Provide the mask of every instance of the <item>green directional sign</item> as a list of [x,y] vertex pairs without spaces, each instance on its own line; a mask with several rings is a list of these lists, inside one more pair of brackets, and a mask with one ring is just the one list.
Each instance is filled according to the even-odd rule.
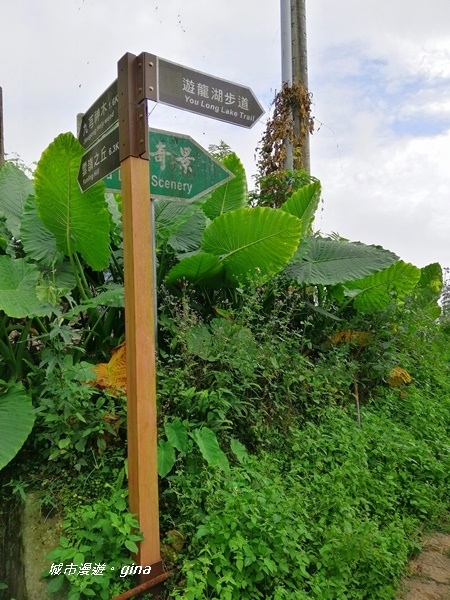
[[[150,192],[152,198],[162,198],[176,200],[193,201],[233,178],[233,174],[194,140],[190,136],[156,129],[149,129],[150,177]],[[117,193],[121,192],[120,168],[107,176],[104,180],[107,191]]]

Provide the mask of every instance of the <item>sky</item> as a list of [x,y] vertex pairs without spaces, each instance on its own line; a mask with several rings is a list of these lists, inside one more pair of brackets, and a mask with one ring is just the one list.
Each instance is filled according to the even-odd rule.
[[[334,232],[349,240],[380,245],[419,267],[435,262],[450,268],[450,39],[448,32],[450,5],[449,0],[408,0],[306,0],[309,77],[309,89],[313,97],[314,134],[311,138],[311,174],[322,181],[323,197],[314,227],[325,234]],[[250,130],[151,102],[149,126],[190,135],[204,147],[224,141],[239,155],[246,168],[250,190],[255,186],[256,154],[274,96],[281,86],[280,0],[21,0],[0,0],[0,85],[3,89],[5,149],[9,157],[19,156],[24,163],[31,166],[59,133],[76,130],[76,114],[87,110],[117,76],[117,61],[126,53],[149,52],[173,62],[250,87],[267,113]]]

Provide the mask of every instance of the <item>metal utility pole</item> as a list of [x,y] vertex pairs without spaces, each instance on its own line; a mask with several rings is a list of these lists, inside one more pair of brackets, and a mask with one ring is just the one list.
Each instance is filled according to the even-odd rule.
[[[307,41],[306,30],[306,15],[305,0],[280,0],[281,18],[282,83],[290,86],[294,83],[301,83],[306,90],[308,90]],[[306,132],[301,151],[302,163],[305,170],[310,174],[309,123],[303,123]],[[288,170],[293,168],[293,151],[292,144],[286,139],[286,152],[287,156],[285,166]],[[299,114],[294,114],[294,135],[298,140],[302,127]]]
[[[292,86],[292,35],[291,31],[292,27],[291,22],[291,0],[280,0],[281,24],[281,38],[282,80],[282,85]],[[293,152],[292,143],[287,139],[285,140],[286,152],[285,169],[289,170],[293,170]]]
[[[307,50],[306,13],[306,0],[291,0],[291,17],[292,53],[292,74],[293,82],[300,82],[307,92],[308,88],[308,73]],[[310,154],[309,131],[309,123],[303,123],[306,132],[301,151],[303,167],[310,174]],[[300,135],[301,128],[300,115],[294,115],[294,135]]]
[[3,166],[5,161],[4,152],[4,137],[3,114],[3,102],[2,87],[0,87],[0,170]]

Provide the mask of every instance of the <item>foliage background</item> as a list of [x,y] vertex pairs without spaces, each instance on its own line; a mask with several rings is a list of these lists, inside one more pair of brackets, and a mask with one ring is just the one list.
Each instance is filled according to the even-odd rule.
[[[158,410],[162,553],[165,566],[179,568],[166,587],[167,598],[270,598],[365,599],[394,598],[400,576],[423,528],[448,526],[450,396],[448,385],[448,289],[442,290],[442,269],[436,264],[419,269],[384,249],[313,232],[313,219],[320,201],[321,183],[301,172],[273,174],[260,183],[259,193],[248,196],[244,170],[237,156],[221,146],[221,157],[236,179],[189,206],[160,201],[155,205],[158,296]],[[110,564],[127,564],[141,536],[126,504],[126,406],[120,365],[124,355],[111,350],[124,347],[123,266],[120,196],[105,195],[102,183],[83,195],[74,184],[82,151],[70,133],[58,137],[43,154],[32,183],[15,164],[8,163],[0,173],[0,357],[2,433],[2,494],[25,496],[29,489],[39,489],[42,509],[64,515],[61,545],[50,554],[52,562],[87,562],[90,558]],[[96,596],[106,600],[129,585],[111,576],[91,579],[60,575],[50,578],[50,591],[66,588],[69,600]]]

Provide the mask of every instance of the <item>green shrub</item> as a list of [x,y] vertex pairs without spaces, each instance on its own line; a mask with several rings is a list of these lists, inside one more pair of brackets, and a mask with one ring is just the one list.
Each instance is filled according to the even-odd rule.
[[43,458],[78,471],[89,466],[91,461],[86,456],[92,452],[97,455],[102,454],[108,446],[125,445],[118,434],[124,427],[126,416],[126,404],[123,398],[117,398],[86,383],[95,378],[91,365],[82,361],[74,366],[71,354],[64,357],[62,365],[53,367],[48,373],[44,381],[40,381],[36,376],[32,379],[34,386],[34,400],[36,407],[36,428],[34,438],[34,443]]
[[[124,580],[119,579],[122,566],[134,564],[130,557],[131,552],[137,552],[137,542],[143,539],[137,522],[127,509],[127,491],[123,489],[115,490],[109,497],[102,498],[90,505],[84,505],[67,509],[63,523],[64,534],[60,538],[60,546],[46,556],[53,561],[53,573],[45,573],[51,576],[48,590],[54,593],[66,585],[69,600],[91,597],[107,600],[123,591]],[[79,573],[84,567],[85,573],[79,576]],[[73,565],[70,569],[66,565]]]
[[[185,524],[193,534],[189,551],[190,556],[182,565],[182,572],[186,580],[186,589],[174,591],[173,597],[189,599],[211,597],[229,599],[288,598],[300,581],[308,578],[307,568],[310,561],[302,546],[307,536],[306,526],[297,527],[302,521],[307,522],[304,506],[294,501],[296,496],[286,488],[281,477],[272,466],[264,474],[257,460],[248,458],[245,466],[232,468],[230,477],[224,477],[219,471],[200,475],[195,482],[192,498],[186,497],[186,477],[181,475],[171,479],[171,487],[167,494],[178,496],[178,501],[184,502],[183,514],[188,520]],[[264,466],[270,465],[268,457]]]
[[[413,548],[416,533],[424,522],[438,524],[449,507],[450,447],[445,443],[450,425],[450,401],[431,396],[425,404],[420,394],[412,388],[405,402],[393,391],[362,410],[362,427],[358,427],[352,411],[331,407],[324,411],[320,422],[292,423],[281,448],[249,457],[233,467],[229,476],[218,470],[193,473],[181,470],[171,478],[163,496],[163,508],[189,542],[180,560],[183,583],[172,589],[172,597],[185,600],[205,598],[312,598],[318,600],[373,600],[394,598],[398,581]],[[289,444],[290,452],[282,452]]]

